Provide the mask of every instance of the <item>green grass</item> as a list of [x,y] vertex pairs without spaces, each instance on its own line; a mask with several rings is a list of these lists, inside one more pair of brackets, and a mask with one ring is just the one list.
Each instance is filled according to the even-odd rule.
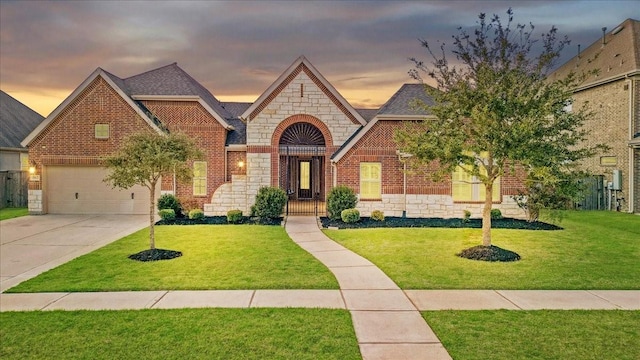
[[176,310],[33,312],[0,313],[0,357],[4,360],[19,359],[226,359],[360,359],[360,354],[348,311],[320,309],[182,309]]
[[522,260],[510,263],[493,263],[463,259],[454,255],[464,249],[481,243],[481,229],[408,228],[384,229],[324,230],[328,236],[375,263],[403,289],[640,289],[640,216],[628,214],[605,212],[568,212],[560,225],[566,230],[554,231],[541,231],[496,229],[492,231],[494,245],[516,252],[521,255]]
[[0,210],[0,221],[14,218],[28,215],[28,209],[26,208],[3,208],[1,209]]
[[504,311],[443,311],[423,312],[423,316],[442,342],[453,358],[457,360],[476,359],[606,359],[637,359],[640,352],[640,311]]
[[193,225],[189,226],[156,226],[156,248],[182,251],[184,256],[170,260],[150,262],[131,261],[127,256],[148,248],[148,229],[142,230],[119,240],[89,254],[82,256],[12,288],[7,292],[58,292],[149,290],[201,289],[339,289],[338,283],[332,273],[311,255],[303,250],[290,239],[282,227],[249,225]]

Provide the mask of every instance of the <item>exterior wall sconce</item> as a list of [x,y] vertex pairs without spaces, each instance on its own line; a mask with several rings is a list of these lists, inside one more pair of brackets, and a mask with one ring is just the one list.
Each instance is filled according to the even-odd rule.
[[245,164],[243,160],[239,160],[237,164],[238,168],[242,169],[242,167],[243,169]]
[[36,170],[35,166],[30,166],[29,169],[29,173],[30,175],[34,175],[36,171]]

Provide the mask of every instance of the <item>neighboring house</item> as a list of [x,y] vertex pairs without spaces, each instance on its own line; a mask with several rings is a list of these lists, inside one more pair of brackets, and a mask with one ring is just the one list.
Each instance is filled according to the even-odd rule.
[[29,168],[28,148],[21,146],[21,142],[45,118],[40,115],[3,91],[0,91],[0,204],[0,208],[8,206],[26,206],[26,195],[27,191],[26,182],[21,180],[22,176],[26,179],[26,172]]
[[29,167],[28,154],[28,149],[21,145],[21,141],[28,135],[43,121],[44,117],[34,111],[6,93],[0,90],[0,127],[2,130],[0,133],[0,171],[14,170],[17,171],[27,171]]
[[[562,78],[572,71],[579,72],[599,69],[599,74],[588,78],[583,84],[574,91],[574,110],[587,103],[594,116],[586,123],[586,129],[590,131],[589,144],[606,143],[611,149],[584,162],[585,168],[598,175],[604,175],[605,181],[617,185],[620,179],[620,190],[614,190],[612,195],[620,199],[620,211],[640,213],[640,21],[628,19],[606,34],[603,29],[603,36],[557,70],[552,75],[552,79]],[[614,172],[621,175],[614,181]]]
[[[190,184],[175,183],[171,176],[163,178],[160,192],[174,194],[182,199],[195,199],[208,215],[222,215],[233,208],[248,214],[259,189],[264,186],[276,186],[286,190],[292,203],[324,202],[330,189],[338,185],[346,185],[354,189],[360,200],[357,206],[365,217],[373,210],[382,210],[388,216],[422,217],[426,216],[459,217],[467,209],[480,216],[483,201],[479,184],[457,173],[441,182],[432,182],[423,175],[406,172],[393,140],[394,130],[406,121],[421,120],[430,115],[413,110],[415,98],[430,104],[422,84],[406,84],[380,109],[354,109],[305,57],[300,57],[253,103],[222,103],[175,63],[131,77],[123,79],[98,68],[36,129],[23,142],[37,166],[40,181],[30,183],[30,213],[143,213],[148,211],[148,189],[137,187],[124,191],[107,187],[102,181],[107,171],[101,167],[101,158],[115,150],[127,135],[140,131],[182,131],[193,137],[205,153],[205,159],[193,163],[194,177]],[[511,198],[520,184],[513,175],[506,174],[495,187],[494,203],[506,216],[524,216]]]

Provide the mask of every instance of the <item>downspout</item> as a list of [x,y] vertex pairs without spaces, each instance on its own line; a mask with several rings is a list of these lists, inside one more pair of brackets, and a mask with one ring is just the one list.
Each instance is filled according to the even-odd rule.
[[[629,213],[633,213],[635,208],[635,195],[633,183],[635,178],[634,153],[634,146],[629,146],[629,164],[628,189],[629,187],[627,204]],[[634,79],[627,77],[629,93],[629,141],[633,141],[634,131],[634,121],[633,123],[634,105],[633,99],[635,90],[634,87]]]
[[403,191],[404,203],[403,214],[403,218],[406,218],[407,204],[407,167],[406,162],[407,161],[403,162],[404,169],[403,170]]

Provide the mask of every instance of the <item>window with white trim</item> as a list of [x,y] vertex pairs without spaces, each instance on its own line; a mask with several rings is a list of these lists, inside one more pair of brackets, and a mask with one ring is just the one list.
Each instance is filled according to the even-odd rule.
[[193,165],[193,196],[207,196],[207,163],[203,161],[195,161]]
[[381,199],[381,163],[377,162],[360,162],[360,199]]

